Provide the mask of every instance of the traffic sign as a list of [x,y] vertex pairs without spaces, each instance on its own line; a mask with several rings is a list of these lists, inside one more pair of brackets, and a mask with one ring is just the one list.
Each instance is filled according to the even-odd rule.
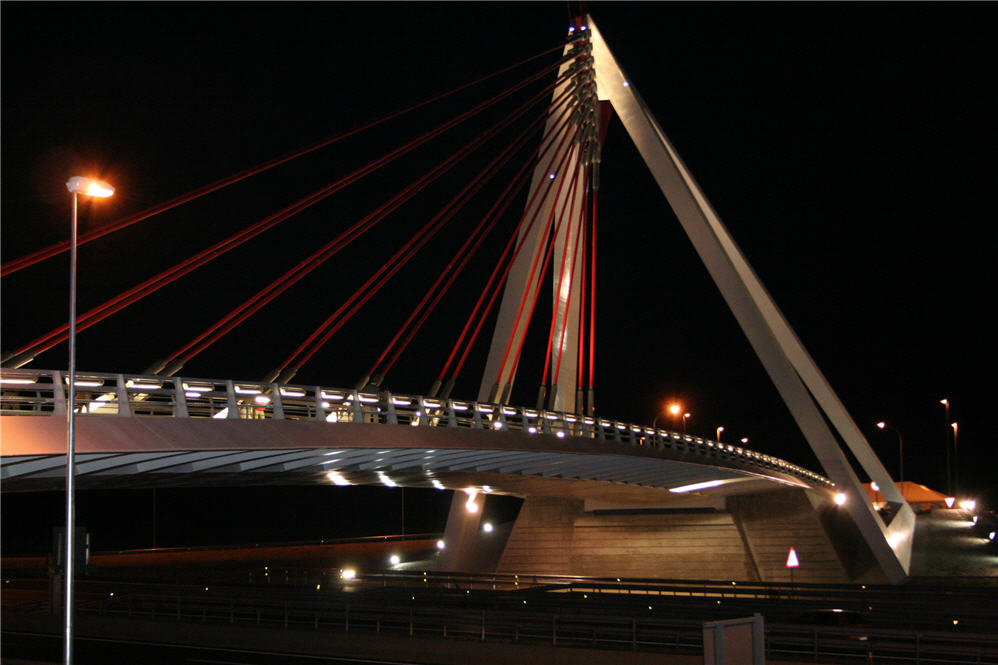
[[789,551],[788,556],[786,563],[786,568],[794,568],[799,567],[799,560],[795,548],[791,547]]

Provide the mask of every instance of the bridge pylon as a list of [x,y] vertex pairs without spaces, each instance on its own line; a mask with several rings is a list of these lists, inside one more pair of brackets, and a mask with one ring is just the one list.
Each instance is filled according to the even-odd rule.
[[[578,52],[578,57],[564,63],[560,75],[573,66],[590,73],[597,98],[609,104],[620,119],[672,209],[826,473],[847,496],[846,507],[881,569],[893,583],[906,579],[910,566],[915,516],[861,432],[776,305],[612,53],[590,15],[573,25],[565,53]],[[521,316],[523,302],[530,302],[540,287],[540,272],[532,269],[551,231],[539,223],[523,234],[523,248],[510,271],[479,395],[480,400],[501,401],[508,394],[515,377],[516,364],[507,362],[509,345],[518,350],[529,320]],[[557,332],[553,340],[564,340],[563,352],[578,343],[578,294],[564,284],[579,285],[578,272],[582,266],[569,263],[554,279]],[[571,351],[554,386],[549,408],[577,411],[575,384],[578,370]],[[889,517],[882,517],[873,507],[843,449],[843,443],[872,481],[879,484],[891,509]],[[573,204],[559,188],[549,187],[541,202],[543,212],[551,216],[559,205]],[[560,177],[548,161],[541,160],[534,171],[532,189],[545,178]],[[589,75],[578,71],[554,90],[553,103],[568,85],[589,86]],[[555,242],[570,244],[580,231],[569,224]],[[576,151],[571,158],[576,166],[580,157]]]

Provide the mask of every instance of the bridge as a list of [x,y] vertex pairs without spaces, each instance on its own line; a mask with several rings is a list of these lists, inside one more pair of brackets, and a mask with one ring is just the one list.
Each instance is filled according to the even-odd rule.
[[[706,570],[701,554],[705,545],[715,551],[715,572],[768,580],[781,573],[789,537],[804,539],[818,579],[861,579],[870,574],[903,581],[910,563],[914,516],[851,418],[782,315],[620,66],[591,18],[579,17],[570,28],[559,61],[541,72],[558,78],[490,132],[492,137],[539,99],[551,100],[535,124],[545,128],[540,150],[528,159],[502,195],[530,180],[530,199],[459,341],[446,369],[426,396],[389,393],[380,387],[385,374],[468,260],[512,198],[499,199],[459,249],[374,366],[353,390],[291,384],[291,380],[314,354],[454,213],[448,203],[263,382],[175,377],[185,364],[399,205],[393,197],[186,345],[141,374],[85,373],[69,381],[63,372],[24,369],[35,357],[71,336],[64,326],[7,354],[3,373],[2,470],[5,491],[51,488],[59,484],[65,462],[63,417],[77,418],[82,487],[261,482],[411,485],[458,491],[447,526],[448,566],[460,570],[469,564],[478,515],[476,498],[496,491],[527,498],[497,566],[546,573],[588,573],[588,565],[626,575],[679,577]],[[741,447],[595,415],[592,357],[594,251],[600,144],[611,107],[620,119],[829,477]],[[549,276],[552,308],[540,395],[535,409],[509,404],[532,312]],[[75,319],[86,328],[239,244],[230,238]],[[497,300],[496,321],[477,400],[451,399],[454,377],[484,321]],[[393,152],[238,234],[238,242],[262,232],[388,161]],[[884,490],[890,518],[874,511],[849,456]],[[425,179],[458,162],[449,158],[398,195],[401,202],[428,183]],[[58,247],[4,266],[6,275],[57,253]],[[495,158],[507,159],[529,136],[522,133]],[[135,215],[107,227],[122,228],[145,217]],[[479,176],[499,168],[494,160]]]

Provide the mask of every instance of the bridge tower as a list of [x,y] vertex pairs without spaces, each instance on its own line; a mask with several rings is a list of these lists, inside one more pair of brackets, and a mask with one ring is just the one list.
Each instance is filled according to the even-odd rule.
[[[565,59],[558,71],[558,83],[554,89],[539,159],[532,174],[530,191],[540,194],[528,201],[524,216],[535,220],[535,224],[522,226],[517,243],[521,247],[514,259],[506,283],[478,397],[480,401],[507,402],[514,382],[517,366],[516,359],[530,322],[530,309],[543,285],[541,265],[549,240],[553,243],[552,280],[554,319],[549,364],[559,368],[553,372],[550,393],[538,396],[538,407],[567,412],[581,412],[584,406],[577,392],[580,297],[584,262],[578,250],[584,235],[586,192],[598,179],[599,151],[596,92],[589,39],[567,41],[563,54]],[[569,95],[574,97],[574,109],[570,122],[562,123],[555,111],[559,100]],[[589,169],[584,185],[573,186],[570,180],[580,167]],[[572,34],[585,35],[588,28],[580,18],[572,28]],[[553,147],[567,144],[572,146],[562,158]]]
[[[637,148],[672,209],[826,473],[848,497],[846,507],[880,567],[892,582],[904,580],[910,567],[915,515],[860,431],[749,264],[676,151],[617,62],[590,15],[576,22],[565,55],[580,43],[586,44],[579,57],[590,57],[597,99],[610,103]],[[513,267],[506,288],[479,398],[501,400],[514,381],[515,367],[501,367],[507,339],[520,343],[527,324],[516,314],[520,301],[542,287],[529,267],[544,238],[537,232],[525,239],[524,248]],[[891,508],[889,522],[876,513],[842,447],[843,442],[872,481],[877,482]],[[558,329],[568,325],[565,344],[570,350],[578,338],[578,295],[559,288],[559,275],[555,275],[555,304],[564,304],[568,316],[558,320]],[[574,387],[577,368],[572,361],[560,377],[551,409],[577,411]],[[543,202],[546,211],[561,204],[557,188],[550,188]],[[534,170],[534,183],[553,174],[545,161]],[[567,227],[557,241],[571,243],[579,230]],[[554,92],[556,100],[568,80]],[[573,264],[564,271],[577,271],[581,267]]]

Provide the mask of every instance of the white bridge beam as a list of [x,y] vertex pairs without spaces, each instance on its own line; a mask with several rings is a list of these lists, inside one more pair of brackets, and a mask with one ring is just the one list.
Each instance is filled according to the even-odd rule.
[[[614,57],[591,17],[587,17],[593,46],[598,96],[612,105],[714,281],[829,477],[848,495],[847,508],[886,576],[896,584],[906,578],[910,567],[915,516],[860,431],[752,269],[705,196]],[[838,441],[842,440],[896,511],[888,525],[878,516]]]

